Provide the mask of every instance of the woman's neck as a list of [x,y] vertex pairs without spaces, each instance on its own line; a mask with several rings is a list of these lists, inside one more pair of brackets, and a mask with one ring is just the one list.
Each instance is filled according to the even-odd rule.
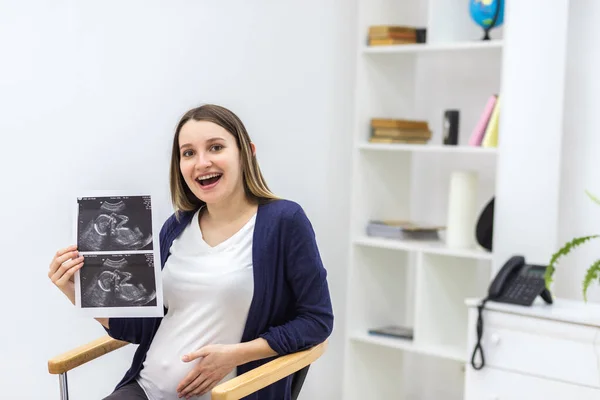
[[253,201],[247,198],[243,190],[242,192],[230,197],[227,201],[216,204],[206,204],[206,216],[210,219],[211,223],[218,224],[218,225],[231,223],[243,217],[248,214],[256,208],[256,202]]

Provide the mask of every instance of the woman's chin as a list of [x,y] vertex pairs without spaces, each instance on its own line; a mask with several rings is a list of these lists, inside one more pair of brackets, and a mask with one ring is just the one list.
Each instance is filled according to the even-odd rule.
[[221,194],[217,193],[195,193],[196,197],[206,204],[207,205],[213,205],[218,203],[222,200],[223,196]]

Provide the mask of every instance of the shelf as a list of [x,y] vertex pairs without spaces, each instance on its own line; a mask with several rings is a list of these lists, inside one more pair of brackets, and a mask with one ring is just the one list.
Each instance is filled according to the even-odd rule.
[[370,46],[364,46],[362,50],[363,54],[387,54],[410,53],[426,53],[437,52],[460,51],[471,51],[495,49],[502,49],[503,43],[501,40],[492,40],[490,41],[456,42],[440,43],[410,44],[368,47]]
[[[471,329],[468,325],[469,310],[464,303],[466,298],[481,298],[487,293],[497,251],[491,252],[479,245],[476,239],[469,248],[453,248],[446,231],[440,232],[442,240],[406,240],[368,236],[366,226],[372,219],[412,220],[439,225],[448,212],[448,201],[454,172],[466,170],[477,172],[476,209],[496,194],[498,164],[504,149],[469,145],[470,127],[477,125],[486,102],[492,93],[501,93],[503,59],[505,55],[502,29],[493,29],[493,40],[481,41],[482,32],[463,7],[456,7],[456,0],[399,1],[395,0],[359,0],[357,23],[360,38],[356,40],[356,66],[353,127],[347,136],[352,148],[352,181],[349,221],[352,226],[348,253],[344,388],[342,396],[345,400],[378,399],[464,398],[464,368],[472,356],[468,342]],[[426,141],[377,141],[370,138],[369,121],[378,116],[384,118],[415,119],[429,122],[434,137]],[[371,26],[396,24],[427,27],[427,42],[382,46],[368,46],[366,40]],[[445,145],[439,131],[444,129],[443,113],[449,109],[460,109],[460,132],[458,145]],[[414,340],[370,334],[368,329],[386,325],[411,326],[415,331]]]
[[357,146],[359,150],[374,151],[394,151],[417,152],[453,153],[464,154],[497,154],[497,148],[492,148],[469,146],[435,145],[425,144],[411,144],[397,143],[393,144],[383,143],[362,143]]
[[388,348],[392,348],[437,357],[462,362],[466,361],[462,350],[454,348],[429,345],[419,345],[408,339],[395,338],[371,335],[367,333],[355,332],[349,337],[353,341],[381,346]]
[[430,254],[444,255],[449,256],[491,261],[493,254],[483,250],[473,249],[457,249],[447,248],[443,242],[411,241],[405,241],[393,239],[382,238],[363,236],[354,240],[354,244],[364,246],[379,248],[419,252]]

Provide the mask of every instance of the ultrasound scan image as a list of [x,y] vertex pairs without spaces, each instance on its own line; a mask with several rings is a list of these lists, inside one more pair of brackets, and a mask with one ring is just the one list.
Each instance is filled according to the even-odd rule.
[[156,284],[154,270],[153,254],[119,254],[117,255],[85,255],[84,265],[80,272],[81,296],[81,304],[82,308],[103,307],[133,307],[156,306]]
[[112,251],[153,250],[153,244],[150,196],[129,196],[127,197],[90,197],[78,199],[79,212],[78,221],[78,250],[82,252],[91,251]]

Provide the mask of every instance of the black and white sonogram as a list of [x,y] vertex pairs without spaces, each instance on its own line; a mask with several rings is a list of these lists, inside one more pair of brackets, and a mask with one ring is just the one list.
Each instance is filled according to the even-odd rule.
[[105,197],[84,197],[78,198],[78,215],[77,228],[78,250],[82,252],[112,251],[153,250],[152,217],[151,196],[107,196]]
[[156,285],[154,267],[154,259],[152,253],[142,254],[92,255],[85,255],[84,266],[80,271],[81,303],[81,308],[106,307],[133,307],[156,306]]

